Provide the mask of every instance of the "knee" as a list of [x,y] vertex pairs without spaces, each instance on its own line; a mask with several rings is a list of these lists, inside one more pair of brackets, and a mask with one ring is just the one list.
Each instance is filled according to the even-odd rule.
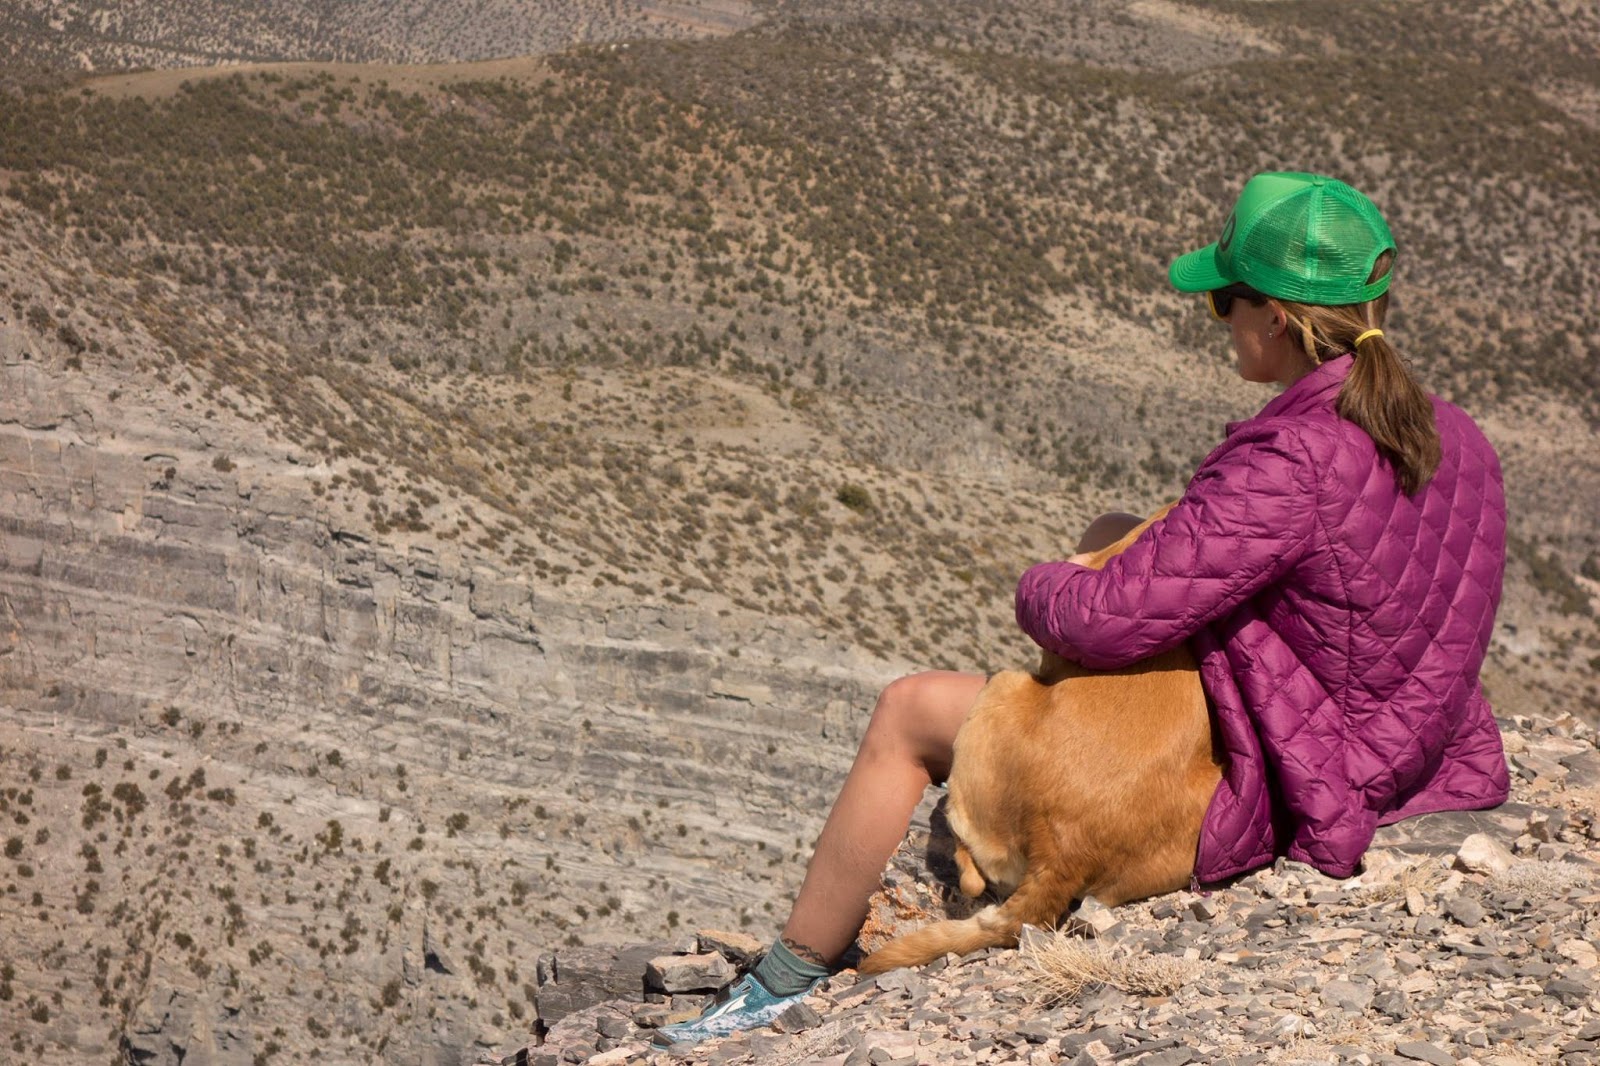
[[1091,522],[1080,539],[1075,550],[1077,554],[1098,551],[1115,543],[1141,523],[1144,519],[1135,515],[1119,512],[1111,512],[1099,516]]
[[909,675],[897,679],[885,687],[880,693],[871,716],[863,743],[864,747],[869,743],[899,747],[909,744],[916,734],[920,716],[920,708],[925,701],[923,693],[926,685],[923,675]]
[[950,679],[936,672],[900,677],[881,691],[861,744],[860,753],[870,759],[880,759],[920,767],[936,781],[948,772],[954,736],[967,705],[961,705],[961,715],[951,711],[955,704],[948,690]]

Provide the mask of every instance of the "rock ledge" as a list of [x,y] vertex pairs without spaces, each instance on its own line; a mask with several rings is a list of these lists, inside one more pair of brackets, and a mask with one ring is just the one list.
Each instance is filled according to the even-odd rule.
[[[697,1013],[703,995],[654,993],[594,1003],[555,1020],[542,1040],[485,1061],[519,1064],[821,1063],[844,1066],[974,1063],[1175,1066],[1191,1063],[1348,1063],[1356,1066],[1600,1064],[1600,820],[1594,811],[1600,787],[1594,728],[1567,718],[1558,723],[1519,721],[1506,726],[1514,783],[1513,800],[1495,811],[1427,816],[1382,829],[1359,876],[1341,882],[1286,860],[1207,893],[1178,892],[1109,911],[1088,900],[1059,931],[1028,930],[1019,950],[995,950],[863,980],[849,969],[834,976],[772,1028],[680,1049],[656,1049],[648,1043],[653,1027]],[[897,929],[965,905],[949,888],[947,836],[931,789],[906,844],[891,863],[863,939],[890,936]],[[726,943],[725,933],[676,945],[686,955]]]

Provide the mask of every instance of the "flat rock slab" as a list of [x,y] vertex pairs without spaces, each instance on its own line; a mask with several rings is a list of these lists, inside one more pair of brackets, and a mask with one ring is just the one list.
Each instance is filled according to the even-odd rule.
[[1372,848],[1388,848],[1415,855],[1454,855],[1466,839],[1475,834],[1483,834],[1508,846],[1523,833],[1538,808],[1528,803],[1508,802],[1496,808],[1484,811],[1444,812],[1419,816],[1379,828],[1373,839]]
[[565,948],[542,956],[536,962],[535,1014],[543,1028],[553,1027],[568,1015],[606,1001],[624,998],[638,1000],[645,991],[645,973],[650,960],[670,951],[670,945],[654,944],[620,948],[584,947]]
[[646,986],[654,991],[673,993],[698,992],[713,992],[730,983],[738,975],[735,967],[720,954],[713,952],[687,955],[662,955],[651,959],[646,967]]

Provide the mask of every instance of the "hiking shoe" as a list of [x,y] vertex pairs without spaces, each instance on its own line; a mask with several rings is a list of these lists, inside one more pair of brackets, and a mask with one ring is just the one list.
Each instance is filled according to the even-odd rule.
[[664,1026],[657,1029],[651,1041],[659,1047],[692,1045],[711,1037],[721,1037],[737,1032],[769,1026],[778,1016],[809,994],[810,989],[790,996],[775,996],[751,974],[746,975],[720,991],[698,1019]]

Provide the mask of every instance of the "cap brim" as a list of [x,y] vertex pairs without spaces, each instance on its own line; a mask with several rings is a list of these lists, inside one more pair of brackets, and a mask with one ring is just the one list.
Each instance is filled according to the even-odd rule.
[[1225,277],[1217,270],[1216,263],[1217,244],[1213,243],[1203,248],[1176,258],[1169,267],[1169,280],[1176,289],[1183,292],[1201,292],[1222,288],[1234,283],[1232,279]]

